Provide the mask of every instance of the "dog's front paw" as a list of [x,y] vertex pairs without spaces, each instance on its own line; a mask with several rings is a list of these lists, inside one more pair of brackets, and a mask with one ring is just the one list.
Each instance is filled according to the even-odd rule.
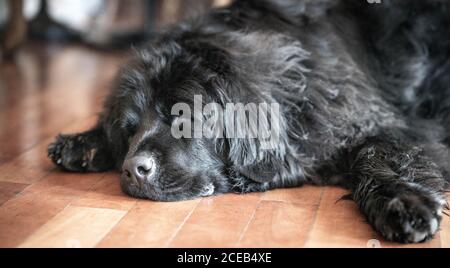
[[438,232],[442,216],[443,202],[428,199],[426,199],[414,195],[406,197],[400,197],[392,199],[388,204],[385,218],[378,224],[381,232],[387,239],[397,242],[404,243],[420,243],[425,242],[433,238],[436,233]]
[[48,157],[58,166],[67,170],[72,171],[85,171],[88,165],[89,160],[89,156],[86,152],[86,147],[84,138],[80,135],[68,136],[70,135],[59,135],[56,139],[54,143],[50,144],[48,148]]
[[65,140],[63,136],[61,135],[60,135],[56,138],[55,142],[51,143],[48,147],[48,156],[52,162],[59,166],[62,166],[62,152],[65,145]]

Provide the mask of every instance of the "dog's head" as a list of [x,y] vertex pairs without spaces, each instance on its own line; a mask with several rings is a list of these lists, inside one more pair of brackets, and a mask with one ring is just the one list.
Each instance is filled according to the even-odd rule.
[[292,134],[284,116],[293,105],[292,93],[300,94],[304,87],[303,66],[299,63],[307,57],[307,53],[301,49],[300,44],[283,36],[239,33],[234,32],[216,36],[212,38],[175,38],[164,37],[139,51],[131,62],[124,68],[118,80],[116,89],[106,104],[107,133],[122,166],[121,184],[124,191],[132,196],[163,201],[174,201],[194,198],[232,191],[251,191],[249,184],[263,185],[280,179],[281,172],[298,175],[302,172],[295,169],[289,159],[293,150],[288,143]]

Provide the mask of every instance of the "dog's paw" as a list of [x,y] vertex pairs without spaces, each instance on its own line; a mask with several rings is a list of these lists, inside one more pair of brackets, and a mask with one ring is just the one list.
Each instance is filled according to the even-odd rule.
[[70,136],[68,135],[59,135],[56,139],[54,143],[50,144],[48,148],[48,156],[52,161],[57,166],[70,171],[86,171],[91,157],[90,157],[88,152],[86,150],[86,142],[83,136],[79,135]]
[[48,147],[48,156],[53,163],[59,166],[63,165],[62,164],[62,152],[65,145],[65,140],[63,136],[61,135],[60,135],[56,138],[55,142],[51,143]]
[[433,238],[436,233],[438,232],[442,216],[442,210],[444,205],[440,202],[429,199],[424,199],[417,196],[408,196],[410,197],[395,198],[390,201],[387,206],[386,216],[383,220],[379,229],[384,236],[389,240],[401,243],[420,243],[425,242]]

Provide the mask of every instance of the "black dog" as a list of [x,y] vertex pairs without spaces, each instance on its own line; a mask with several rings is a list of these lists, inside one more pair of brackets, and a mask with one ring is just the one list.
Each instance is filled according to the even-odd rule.
[[[49,149],[49,156],[58,165],[70,171],[102,171],[115,168],[122,169],[121,186],[131,196],[161,201],[174,201],[230,192],[243,193],[309,184],[342,186],[352,190],[351,198],[356,202],[371,224],[388,239],[406,243],[427,241],[437,232],[446,203],[444,192],[449,185],[450,156],[450,4],[444,0],[393,0],[374,5],[361,0],[274,0],[238,1],[228,8],[215,10],[204,16],[181,24],[137,52],[130,64],[123,69],[96,128],[86,133],[60,137]],[[183,116],[173,115],[172,107],[181,102],[194,109],[194,95],[201,96],[203,104],[216,103],[224,108],[229,104],[279,104],[279,116],[270,111],[259,115],[265,124],[278,132],[277,139],[264,148],[262,138],[178,138],[173,136],[173,127]],[[235,127],[234,121],[224,115],[223,126],[225,132]],[[249,130],[257,133],[255,121],[251,121]]]

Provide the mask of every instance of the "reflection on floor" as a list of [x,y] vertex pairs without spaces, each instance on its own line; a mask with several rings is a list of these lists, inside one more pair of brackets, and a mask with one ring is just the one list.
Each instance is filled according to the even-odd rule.
[[[91,174],[68,174],[55,169],[46,157],[46,146],[61,131],[67,133],[85,130],[94,124],[103,99],[120,64],[124,59],[124,55],[103,53],[79,46],[50,46],[37,43],[22,49],[14,62],[0,62],[0,247],[369,247],[397,247],[401,245],[385,242],[367,225],[354,204],[348,201],[337,201],[346,193],[342,189],[309,187],[242,196],[229,195],[179,203],[159,203],[131,199],[120,192],[117,173]],[[446,218],[440,234],[432,242],[412,246],[419,247],[450,247],[450,221]]]

